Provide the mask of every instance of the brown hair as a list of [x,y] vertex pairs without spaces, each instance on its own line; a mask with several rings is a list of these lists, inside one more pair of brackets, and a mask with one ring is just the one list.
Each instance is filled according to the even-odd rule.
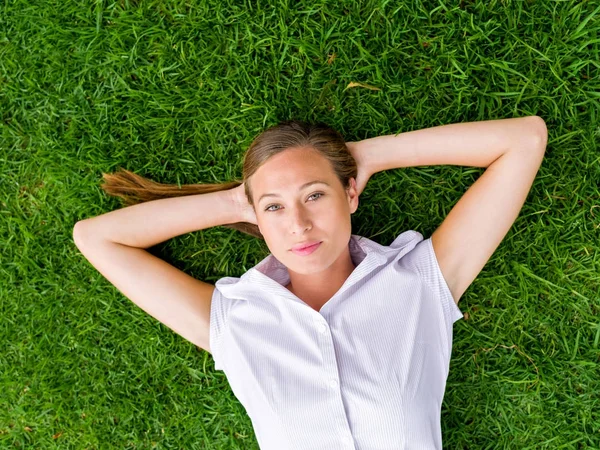
[[[310,123],[299,120],[288,120],[269,128],[254,139],[245,153],[242,172],[243,180],[214,184],[192,184],[182,185],[157,183],[122,168],[114,174],[103,173],[104,183],[101,187],[107,194],[121,198],[127,206],[148,201],[164,198],[200,194],[232,189],[245,182],[244,188],[249,204],[253,205],[252,193],[249,179],[269,158],[289,148],[312,147],[330,162],[332,168],[344,188],[349,187],[349,179],[357,176],[357,165],[340,133],[322,122]],[[257,225],[245,222],[222,225],[234,229],[261,239],[264,239]]]

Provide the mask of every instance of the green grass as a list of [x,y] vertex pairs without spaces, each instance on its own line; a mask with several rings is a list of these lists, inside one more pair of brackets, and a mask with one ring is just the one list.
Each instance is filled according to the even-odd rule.
[[[163,183],[225,182],[241,176],[241,157],[252,139],[265,128],[288,118],[326,121],[351,141],[451,123],[539,114],[550,130],[546,157],[518,219],[458,305],[469,317],[456,323],[452,361],[442,413],[444,449],[600,449],[600,155],[598,151],[600,104],[600,7],[597,1],[415,1],[243,2],[118,1],[5,1],[0,3],[0,448],[155,448],[258,449],[251,423],[221,372],[215,372],[212,357],[153,319],[117,291],[79,252],[71,239],[74,222],[118,208],[121,203],[99,189],[101,174],[123,167]],[[353,232],[387,245],[403,230],[416,229],[428,238],[484,168],[433,165],[387,171],[372,176],[353,220]],[[150,250],[193,276],[213,283],[223,276],[239,276],[268,254],[265,244],[231,229],[217,227],[177,237]],[[351,82],[364,83],[379,89],[345,88]]]

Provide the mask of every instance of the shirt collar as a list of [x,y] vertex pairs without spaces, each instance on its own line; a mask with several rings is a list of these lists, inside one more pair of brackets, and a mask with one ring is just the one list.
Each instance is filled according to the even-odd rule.
[[[270,254],[243,275],[238,281],[229,277],[230,283],[219,282],[219,287],[225,296],[244,298],[245,288],[249,285],[261,291],[263,295],[271,293],[280,296],[288,297],[298,301],[297,297],[284,287],[290,282],[288,269],[274,255]],[[368,273],[386,262],[385,247],[367,238],[356,235],[351,235],[349,246],[351,257],[356,267],[335,295],[340,294]]]
[[[380,245],[366,238],[356,235],[351,235],[349,243],[349,249],[352,260],[356,267],[352,273],[354,274],[360,267],[361,273],[367,265],[371,270],[385,262],[385,258],[381,253]],[[274,255],[270,254],[250,270],[254,277],[258,277],[265,276],[284,286],[290,282],[289,271]]]
[[[227,297],[231,298],[246,299],[253,294],[259,293],[260,297],[269,296],[285,297],[297,301],[301,301],[285,287],[290,281],[289,273],[287,267],[270,254],[239,278],[227,277],[218,280],[217,285],[222,293]],[[352,234],[348,245],[352,259],[356,267],[333,297],[340,295],[367,275],[390,260],[400,257],[414,247],[419,239],[414,239],[419,233],[412,231],[407,231],[394,241],[393,246],[383,246],[365,237]]]

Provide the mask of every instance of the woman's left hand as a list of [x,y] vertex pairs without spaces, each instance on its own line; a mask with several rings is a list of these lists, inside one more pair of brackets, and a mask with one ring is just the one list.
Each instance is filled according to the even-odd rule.
[[363,191],[366,186],[369,179],[372,174],[366,160],[366,155],[363,148],[362,150],[358,142],[345,142],[350,152],[356,161],[358,170],[356,180],[357,188],[357,192],[359,196]]

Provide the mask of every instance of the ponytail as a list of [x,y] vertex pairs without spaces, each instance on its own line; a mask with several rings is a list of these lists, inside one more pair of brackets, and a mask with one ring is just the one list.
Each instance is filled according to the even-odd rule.
[[[120,168],[117,172],[110,174],[103,173],[104,184],[100,187],[109,195],[121,198],[124,206],[130,206],[136,204],[159,199],[216,192],[232,189],[242,184],[240,181],[234,181],[216,184],[190,184],[179,186],[175,184],[165,184],[156,182],[138,175],[125,169]],[[260,239],[264,239],[257,225],[246,222],[240,222],[231,224],[223,224],[222,226],[239,231]]]

